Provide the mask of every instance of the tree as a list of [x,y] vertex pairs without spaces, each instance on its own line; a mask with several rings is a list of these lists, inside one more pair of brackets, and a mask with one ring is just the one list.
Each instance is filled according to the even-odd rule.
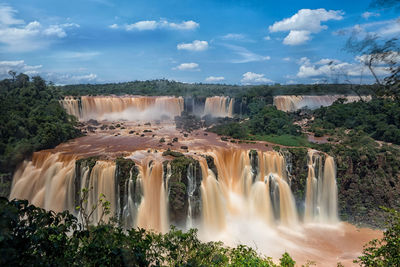
[[[378,87],[371,87],[373,97],[390,97],[400,102],[400,46],[397,38],[386,39],[375,33],[366,33],[363,37],[363,33],[357,29],[353,31],[346,44],[345,49],[346,50],[357,55],[361,63],[368,68]],[[370,8],[381,8],[400,7],[400,0],[375,0],[370,3]],[[380,74],[385,71],[389,74],[386,77],[381,79]]]
[[365,247],[363,251],[363,255],[353,262],[358,263],[362,266],[371,266],[375,267],[386,266],[400,266],[400,212],[393,209],[381,208],[390,214],[389,220],[387,222],[388,227],[384,234],[383,238],[379,240],[377,239],[373,240]]

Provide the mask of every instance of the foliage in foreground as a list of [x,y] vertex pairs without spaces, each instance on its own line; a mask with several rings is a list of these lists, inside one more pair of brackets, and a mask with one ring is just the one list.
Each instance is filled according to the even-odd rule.
[[270,258],[265,258],[249,247],[240,245],[235,248],[227,248],[220,242],[214,242],[202,243],[197,236],[197,230],[193,229],[185,233],[174,228],[166,234],[159,234],[141,229],[134,229],[126,230],[116,225],[103,223],[87,228],[78,223],[76,218],[67,211],[60,213],[49,212],[31,205],[26,201],[9,200],[0,197],[0,244],[0,266],[140,266],[276,266],[293,267],[295,263],[286,252],[282,257],[279,265],[275,265]]
[[383,238],[379,240],[375,239],[368,243],[368,245],[364,248],[363,255],[353,262],[358,263],[362,266],[374,267],[393,266],[400,266],[400,212],[393,209],[382,208],[386,211],[390,213],[390,217],[387,222],[388,228],[384,233]]

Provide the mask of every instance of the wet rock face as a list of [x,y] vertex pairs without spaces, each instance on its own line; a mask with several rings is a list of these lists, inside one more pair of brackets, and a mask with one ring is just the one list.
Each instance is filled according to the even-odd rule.
[[[200,165],[198,161],[190,157],[178,157],[170,161],[166,161],[163,163],[164,171],[164,175],[170,175],[170,177],[165,177],[168,186],[167,190],[168,194],[168,200],[169,218],[171,222],[176,225],[185,225],[189,215],[194,219],[198,218],[200,216],[201,200],[200,189],[202,177]],[[170,172],[169,174],[168,168],[170,168]]]
[[[82,186],[81,182],[83,177],[83,171],[85,168],[89,168],[89,171],[88,176],[89,176],[99,157],[88,157],[90,158],[85,158],[77,160],[76,159],[75,166],[75,182],[74,180],[75,188],[75,196],[74,200],[75,206],[79,206],[80,204],[80,195]],[[88,185],[84,185],[83,184],[84,188],[88,188]]]
[[[136,187],[137,177],[139,172],[134,162],[130,159],[120,158],[116,158],[116,172],[115,177],[116,187],[116,194],[119,205],[117,212],[118,212],[118,219],[123,220],[122,216],[124,207],[127,205],[128,199],[128,193],[129,191],[127,187],[129,186],[129,179],[132,179],[133,188],[138,188]],[[140,203],[141,198],[142,196],[141,192],[133,191],[134,195],[131,196],[135,203]]]
[[214,161],[214,158],[212,156],[206,155],[205,157],[207,162],[208,168],[213,171],[213,173],[215,174],[217,181],[218,179],[218,171]]
[[252,168],[253,178],[252,176],[252,180],[254,183],[257,177],[258,172],[259,174],[259,167],[258,165],[259,161],[258,154],[256,150],[250,150],[249,154],[250,162]]

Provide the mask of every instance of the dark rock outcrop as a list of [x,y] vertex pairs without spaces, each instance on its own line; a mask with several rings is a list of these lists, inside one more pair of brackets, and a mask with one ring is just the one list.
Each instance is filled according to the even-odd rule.
[[200,189],[202,178],[201,170],[199,162],[190,157],[179,156],[170,161],[166,161],[163,163],[165,184],[168,184],[167,193],[168,191],[169,217],[172,224],[179,225],[185,225],[189,212],[189,200],[190,202],[192,220],[196,220],[200,216],[201,202],[201,194]]

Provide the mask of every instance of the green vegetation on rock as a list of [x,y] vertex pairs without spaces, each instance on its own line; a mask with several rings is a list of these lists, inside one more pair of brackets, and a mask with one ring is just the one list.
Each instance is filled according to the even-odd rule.
[[265,141],[286,146],[308,146],[309,144],[305,136],[302,135],[299,126],[293,124],[293,118],[288,114],[282,111],[276,109],[276,107],[257,101],[251,104],[249,118],[241,121],[242,122],[235,122],[229,121],[225,123],[218,124],[208,129],[210,131],[219,134],[217,135],[229,136],[236,139],[255,140]]

